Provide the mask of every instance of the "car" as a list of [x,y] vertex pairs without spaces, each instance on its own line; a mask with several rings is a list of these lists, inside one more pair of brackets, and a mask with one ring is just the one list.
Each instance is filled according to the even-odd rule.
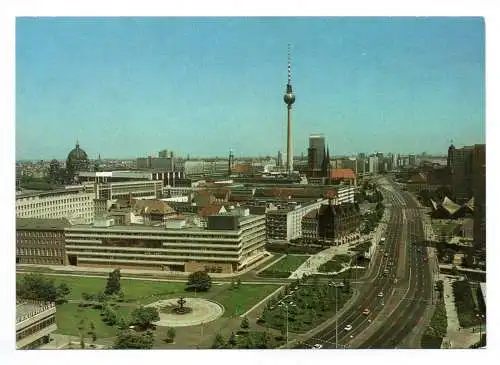
[[428,262],[428,258],[426,256],[423,260],[424,262]]
[[321,349],[323,346],[320,344],[315,344],[313,347],[313,349]]
[[350,325],[347,325],[344,329],[345,331],[349,331],[352,330],[352,325],[348,324]]
[[389,272],[388,268],[387,270],[386,268],[383,272],[384,275],[387,275]]
[[384,257],[388,257],[388,253],[386,251],[384,254]]
[[383,297],[383,292],[379,292],[377,296],[381,298]]
[[368,308],[364,308],[366,309],[361,313],[364,315],[368,316],[370,314],[370,310]]

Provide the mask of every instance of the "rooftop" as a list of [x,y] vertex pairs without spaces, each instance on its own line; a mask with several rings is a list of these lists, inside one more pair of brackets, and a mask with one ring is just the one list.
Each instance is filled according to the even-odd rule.
[[16,324],[22,321],[28,317],[28,318],[53,307],[55,305],[52,303],[38,302],[34,301],[22,300],[16,300]]
[[64,227],[71,226],[68,220],[64,218],[56,219],[31,218],[16,218],[16,229],[19,230],[27,229],[34,230],[50,230],[63,229]]

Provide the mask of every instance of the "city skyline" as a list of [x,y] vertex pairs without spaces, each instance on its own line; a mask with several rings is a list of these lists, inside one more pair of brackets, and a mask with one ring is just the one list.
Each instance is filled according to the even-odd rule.
[[[132,158],[154,153],[166,147],[181,156],[226,156],[231,148],[237,156],[276,155],[278,150],[286,151],[286,108],[281,100],[287,79],[287,44],[291,42],[293,59],[293,84],[297,99],[294,105],[293,132],[294,156],[306,154],[309,134],[322,133],[329,142],[331,155],[345,155],[363,151],[444,152],[451,139],[458,145],[485,143],[484,78],[484,21],[480,18],[351,18],[99,18],[17,18],[16,26],[16,160],[64,158],[78,139],[90,158]],[[42,134],[52,138],[39,139]]]

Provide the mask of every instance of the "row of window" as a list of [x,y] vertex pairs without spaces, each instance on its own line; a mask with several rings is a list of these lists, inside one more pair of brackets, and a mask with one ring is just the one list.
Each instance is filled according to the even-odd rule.
[[61,256],[64,254],[64,250],[62,250],[54,248],[18,248],[20,247],[16,248],[16,254],[22,256]]
[[110,255],[102,254],[88,254],[85,252],[68,252],[69,255],[73,254],[77,254],[79,259],[90,258],[97,258],[105,260],[119,259],[134,260],[138,260],[153,261],[174,259],[183,260],[183,258],[192,258],[207,257],[225,259],[238,259],[238,254],[231,255],[223,254],[187,253],[180,253],[156,254],[151,254],[152,257],[148,257],[140,256],[137,254],[114,254]]
[[18,202],[15,208],[24,209],[33,209],[43,207],[58,206],[62,204],[71,204],[72,207],[77,205],[79,206],[83,204],[77,202],[84,202],[85,205],[89,205],[93,203],[93,198],[87,196],[85,197],[81,197],[68,199],[50,200],[44,200],[34,203],[30,203],[22,201]]
[[16,257],[16,264],[33,264],[54,265],[63,265],[64,263],[64,259],[60,258],[32,257]]
[[55,315],[51,315],[49,318],[33,324],[28,327],[23,329],[16,333],[16,341],[18,341],[35,333],[40,331],[49,326],[56,323]]
[[58,238],[64,236],[62,230],[60,232],[48,231],[27,231],[17,230],[16,234],[17,234],[18,237],[27,237],[31,238],[48,237]]

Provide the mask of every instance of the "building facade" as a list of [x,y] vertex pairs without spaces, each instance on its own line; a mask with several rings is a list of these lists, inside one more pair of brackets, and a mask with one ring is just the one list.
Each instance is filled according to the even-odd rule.
[[64,230],[65,227],[69,226],[69,222],[65,219],[46,219],[16,218],[16,264],[32,264],[55,265],[66,265],[67,261],[66,256]]
[[474,221],[473,225],[474,237],[474,244],[477,249],[485,250],[486,246],[486,156],[485,145],[475,145],[473,152],[473,184],[474,206]]
[[132,268],[139,269],[190,272],[201,270],[226,273],[236,272],[262,257],[265,253],[265,216],[222,214],[208,217],[207,228],[201,228],[187,224],[186,220],[171,220],[166,228],[142,225],[100,227],[86,226],[74,226],[65,229],[66,245],[69,265],[94,267]]
[[309,213],[302,221],[303,233],[303,243],[310,243],[321,242],[322,244],[337,245],[349,242],[350,240],[359,236],[358,231],[361,221],[361,215],[354,203],[348,203],[336,205],[330,203],[324,204],[316,210]]
[[103,183],[96,183],[94,186],[96,199],[103,200],[126,199],[132,198],[135,199],[157,199],[162,197],[163,182],[160,180],[142,180],[138,181],[113,182]]
[[82,224],[88,224],[92,222],[94,217],[95,211],[94,193],[90,188],[80,186],[60,190],[29,194],[20,194],[16,196],[16,217],[23,218],[38,218],[51,219],[66,218]]
[[34,349],[45,343],[49,342],[49,335],[53,332],[57,330],[56,319],[56,308],[55,303],[48,303],[16,299],[16,349]]
[[315,202],[287,206],[266,212],[266,231],[267,239],[271,241],[279,241],[284,242],[299,238],[302,236],[302,217],[311,211],[317,209],[328,200],[319,198]]

